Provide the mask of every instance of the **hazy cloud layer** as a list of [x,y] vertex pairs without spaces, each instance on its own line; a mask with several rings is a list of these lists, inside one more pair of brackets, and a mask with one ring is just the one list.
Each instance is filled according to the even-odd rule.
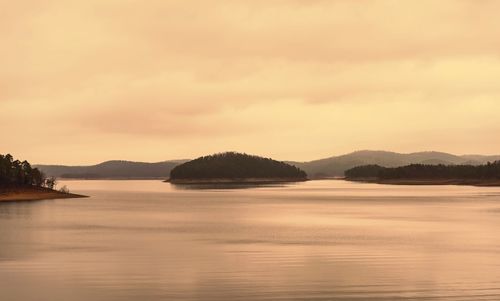
[[399,151],[438,150],[460,153],[500,153],[498,113],[500,109],[500,2],[483,0],[430,1],[249,1],[125,1],[121,0],[57,1],[0,1],[0,129],[3,137],[0,153],[10,152],[35,162],[88,163],[114,158],[151,161],[196,156],[217,151],[238,150],[284,159],[306,160],[361,149],[387,149]]

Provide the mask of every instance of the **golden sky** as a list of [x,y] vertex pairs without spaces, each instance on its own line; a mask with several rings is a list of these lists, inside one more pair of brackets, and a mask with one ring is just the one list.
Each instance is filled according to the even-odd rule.
[[38,163],[86,164],[112,159],[147,161],[187,158],[228,150],[242,151],[283,160],[310,160],[363,149],[380,149],[404,152],[436,150],[460,154],[471,153],[500,154],[500,1],[476,0],[339,1],[335,0],[229,0],[225,1],[151,0],[54,0],[0,0],[0,151]]

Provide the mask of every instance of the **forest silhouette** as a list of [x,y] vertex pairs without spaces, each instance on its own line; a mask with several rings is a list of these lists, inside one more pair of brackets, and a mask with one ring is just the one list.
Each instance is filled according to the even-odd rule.
[[413,164],[405,166],[389,168],[376,165],[367,165],[355,167],[344,172],[347,179],[373,178],[380,179],[466,179],[475,179],[480,180],[500,179],[500,160],[495,162],[477,166],[471,165],[441,165]]
[[3,155],[0,154],[0,187],[12,187],[25,186],[46,187],[52,189],[55,187],[56,181],[54,177],[46,177],[44,173],[37,168],[33,168],[27,160],[22,161],[14,159],[11,154]]
[[233,152],[226,152],[202,157],[177,166],[171,170],[170,177],[171,180],[184,179],[233,179],[254,178],[269,179],[276,178],[307,179],[306,173],[297,167],[278,161],[266,158],[245,154]]

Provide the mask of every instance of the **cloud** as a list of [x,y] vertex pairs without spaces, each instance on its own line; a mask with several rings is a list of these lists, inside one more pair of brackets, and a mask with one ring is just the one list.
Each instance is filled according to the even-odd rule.
[[[95,0],[71,2],[58,0],[40,1],[19,0],[2,3],[0,14],[0,124],[8,148],[47,163],[46,155],[54,148],[62,149],[61,161],[79,161],[82,156],[72,155],[75,149],[85,149],[88,156],[82,160],[95,161],[122,153],[122,158],[159,160],[227,149],[262,152],[293,159],[308,159],[361,148],[381,148],[408,151],[418,148],[432,148],[461,152],[500,151],[499,146],[481,133],[491,133],[498,127],[489,112],[498,112],[500,65],[500,21],[496,15],[500,8],[499,1],[444,0],[440,1],[313,1],[291,0],[149,1]],[[453,138],[465,132],[484,138],[484,143],[446,143],[426,144],[430,129],[446,129]],[[138,147],[122,149],[129,140],[157,149],[146,153]],[[44,142],[41,137],[49,132],[53,141]],[[405,135],[413,137],[411,143],[403,144]],[[99,150],[92,151],[92,145],[98,145]]]

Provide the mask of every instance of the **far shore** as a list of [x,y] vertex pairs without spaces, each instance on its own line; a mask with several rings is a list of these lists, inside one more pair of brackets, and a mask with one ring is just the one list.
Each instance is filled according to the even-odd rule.
[[19,188],[14,188],[4,189],[0,188],[0,202],[6,202],[29,201],[44,200],[57,199],[78,198],[89,197],[87,196],[70,193],[66,193],[46,188],[36,187],[23,187]]
[[66,181],[79,181],[83,180],[87,181],[100,180],[163,180],[166,178],[164,177],[83,177],[79,178],[75,177],[59,177],[56,179]]
[[355,182],[360,182],[380,184],[397,185],[453,185],[470,186],[491,187],[495,187],[500,186],[500,179],[387,179],[369,178],[365,178],[353,179],[345,178],[345,180]]
[[168,179],[163,182],[168,182],[174,184],[266,184],[283,183],[300,182],[309,181],[305,177],[304,179],[296,178],[237,178],[233,179],[223,178],[217,178],[215,179]]

